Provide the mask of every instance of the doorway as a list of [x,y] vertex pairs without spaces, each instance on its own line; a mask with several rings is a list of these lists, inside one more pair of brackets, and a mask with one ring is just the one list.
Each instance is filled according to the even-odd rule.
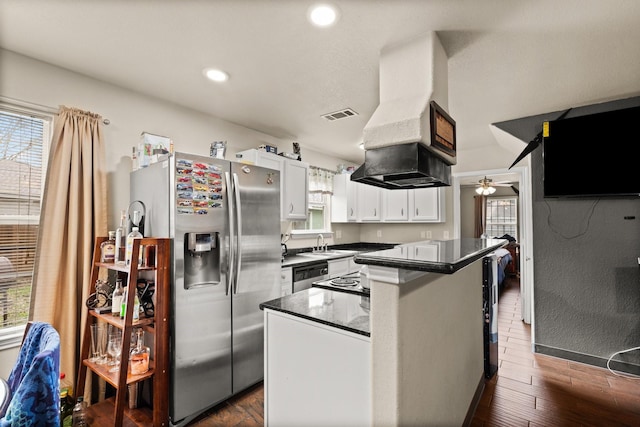
[[[533,316],[533,291],[532,244],[532,210],[530,171],[528,166],[509,169],[500,169],[482,170],[457,173],[453,173],[453,203],[454,225],[454,238],[461,238],[461,187],[465,185],[473,185],[485,177],[497,181],[501,181],[506,177],[515,184],[517,184],[520,216],[519,230],[520,252],[520,281],[521,309],[521,318],[526,324],[531,324]],[[532,326],[532,339],[534,329]]]

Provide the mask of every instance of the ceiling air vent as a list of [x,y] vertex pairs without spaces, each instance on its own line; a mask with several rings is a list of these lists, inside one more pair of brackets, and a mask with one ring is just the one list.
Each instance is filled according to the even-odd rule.
[[335,121],[335,120],[347,118],[352,116],[359,115],[355,111],[349,108],[348,108],[341,110],[323,115],[322,117],[330,121]]

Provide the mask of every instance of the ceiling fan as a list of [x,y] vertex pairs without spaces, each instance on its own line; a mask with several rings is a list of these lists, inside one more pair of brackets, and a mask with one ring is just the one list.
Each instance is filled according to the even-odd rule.
[[493,180],[488,178],[485,176],[483,179],[479,180],[479,184],[477,184],[476,193],[480,195],[488,195],[492,194],[496,191],[496,187],[500,186],[503,187],[512,187],[512,184],[508,181],[503,181],[493,182]]

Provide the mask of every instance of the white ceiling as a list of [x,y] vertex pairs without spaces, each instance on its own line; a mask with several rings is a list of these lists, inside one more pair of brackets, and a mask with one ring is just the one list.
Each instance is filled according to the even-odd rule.
[[[363,159],[363,152],[357,148],[363,128],[378,103],[378,54],[384,46],[436,30],[449,57],[449,113],[457,122],[458,160],[467,150],[500,148],[489,124],[588,104],[633,96],[640,93],[640,0],[375,0],[333,1],[340,9],[340,21],[329,29],[311,28],[305,16],[313,1],[297,0],[172,0],[163,1],[91,0],[0,0],[0,47],[143,93],[148,94],[276,136],[359,164]],[[204,80],[202,69],[213,66],[225,69],[232,77],[224,86]],[[349,107],[360,115],[335,122],[326,121],[321,115]]]

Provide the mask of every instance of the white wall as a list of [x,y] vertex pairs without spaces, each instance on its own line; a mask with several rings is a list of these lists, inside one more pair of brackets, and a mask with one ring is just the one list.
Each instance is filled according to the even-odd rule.
[[[217,118],[108,84],[100,81],[5,50],[0,50],[0,96],[54,108],[64,105],[90,111],[110,120],[110,125],[103,127],[106,152],[108,178],[109,228],[114,230],[117,225],[119,210],[129,207],[129,173],[131,169],[131,148],[138,143],[142,132],[148,132],[173,138],[175,150],[208,156],[210,142],[218,140],[226,140],[228,144],[226,158],[234,161],[236,152],[266,144],[275,145],[282,151],[292,151],[292,141],[279,139]],[[304,161],[329,169],[335,169],[337,164],[345,161],[309,150],[301,143],[301,149]]]

